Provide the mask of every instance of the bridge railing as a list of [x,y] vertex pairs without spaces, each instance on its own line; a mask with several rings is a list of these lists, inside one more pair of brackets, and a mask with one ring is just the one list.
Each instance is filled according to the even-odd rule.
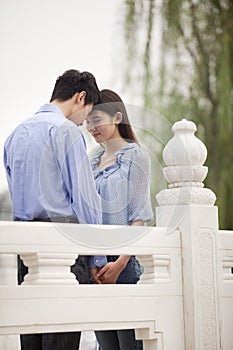
[[[205,146],[194,134],[196,128],[194,123],[183,120],[173,125],[174,136],[165,147],[163,156],[165,164],[164,175],[170,185],[157,195],[159,206],[156,211],[156,227],[134,227],[66,224],[33,222],[0,222],[0,348],[6,350],[19,350],[19,334],[25,333],[107,329],[135,329],[137,338],[143,339],[144,350],[169,350],[173,349],[186,350],[232,350],[233,338],[232,326],[233,322],[233,232],[218,231],[218,209],[214,206],[215,196],[211,189],[204,188],[203,181],[207,174],[207,168],[203,165],[207,155]],[[144,269],[140,282],[136,285],[79,285],[70,269],[78,255],[101,255],[136,255]],[[30,270],[22,285],[17,285],[17,254],[21,257]]]
[[[169,326],[176,330],[173,336],[166,340],[167,346],[171,346],[175,343],[183,347],[182,328],[183,324],[182,287],[181,254],[180,247],[180,233],[176,230],[168,235],[165,228],[153,227],[114,227],[68,224],[39,223],[31,222],[0,222],[0,236],[1,244],[0,248],[1,274],[0,301],[1,308],[0,319],[0,334],[11,334],[45,332],[104,329],[114,329],[135,328],[138,337],[144,339],[145,349],[152,349],[161,347],[163,342],[163,332],[169,333]],[[139,285],[80,285],[70,271],[70,267],[74,262],[78,255],[106,254],[111,255],[136,255],[144,269]],[[79,242],[84,242],[83,237],[88,235],[91,242],[108,242],[110,234],[117,235],[119,239],[127,237],[129,241],[125,247],[120,245],[114,248],[100,247],[91,247]],[[16,279],[17,272],[16,259],[18,253],[29,268],[29,272],[23,284],[18,287]]]

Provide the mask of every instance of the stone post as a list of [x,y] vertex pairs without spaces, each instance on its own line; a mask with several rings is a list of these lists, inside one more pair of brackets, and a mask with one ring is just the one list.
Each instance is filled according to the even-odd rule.
[[164,176],[169,184],[168,188],[158,193],[157,198],[159,206],[156,210],[157,226],[167,226],[167,234],[171,234],[174,227],[180,231],[182,248],[181,249],[182,259],[184,320],[185,350],[217,350],[222,349],[221,342],[219,299],[219,281],[220,261],[218,255],[219,248],[218,217],[217,209],[214,205],[216,199],[215,195],[210,189],[204,188],[203,182],[208,172],[207,167],[203,166],[207,156],[206,146],[194,135],[197,126],[192,122],[185,119],[174,124],[172,129],[174,136],[164,148],[163,157],[166,166],[163,170]]
[[[15,286],[18,284],[17,281],[17,256],[12,254],[0,254],[0,283],[3,287],[3,285],[8,286]],[[0,349],[5,350],[20,350],[20,336],[18,335],[3,335],[1,336],[0,337]]]

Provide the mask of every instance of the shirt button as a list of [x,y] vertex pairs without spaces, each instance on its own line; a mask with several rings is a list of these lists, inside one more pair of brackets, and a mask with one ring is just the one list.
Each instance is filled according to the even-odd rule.
[[96,263],[100,262],[99,261],[99,259],[96,259]]

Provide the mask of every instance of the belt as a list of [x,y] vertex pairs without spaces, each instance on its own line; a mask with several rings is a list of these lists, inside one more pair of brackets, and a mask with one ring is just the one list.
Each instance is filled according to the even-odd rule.
[[58,217],[53,217],[41,219],[42,218],[36,218],[32,220],[29,221],[48,222],[67,223],[79,223],[78,219],[74,217],[62,217],[56,216]]

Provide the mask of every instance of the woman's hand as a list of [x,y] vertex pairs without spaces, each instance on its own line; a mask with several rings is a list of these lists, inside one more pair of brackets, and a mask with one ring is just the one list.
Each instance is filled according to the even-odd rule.
[[104,267],[103,266],[97,274],[97,279],[98,277],[102,284],[115,284],[120,274],[127,264],[130,257],[131,256],[120,256],[115,262],[111,262],[107,263]]
[[97,276],[101,282],[101,283],[106,284],[115,284],[118,277],[121,271],[118,267],[117,268],[116,262],[109,262],[98,272]]
[[[119,276],[122,271],[126,266],[130,258],[130,256],[119,256],[119,258],[114,262],[108,262],[105,266],[101,267],[97,267],[90,269],[91,280],[96,284],[115,284]],[[144,222],[140,220],[133,222],[129,225],[134,226],[143,226]]]

